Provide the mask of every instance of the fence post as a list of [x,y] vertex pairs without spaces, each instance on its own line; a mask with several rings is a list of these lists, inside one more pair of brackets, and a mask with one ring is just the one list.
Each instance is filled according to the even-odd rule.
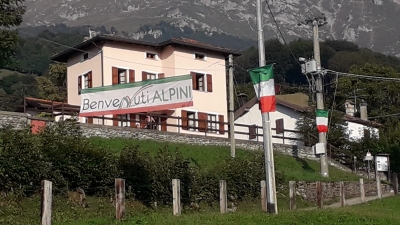
[[289,209],[291,210],[295,210],[296,208],[296,181],[289,181],[289,196],[290,200]]
[[339,182],[340,186],[340,201],[341,207],[344,207],[345,205],[345,189],[344,182],[342,181]]
[[398,174],[397,173],[393,173],[392,176],[392,180],[394,192],[395,196],[396,194],[397,196],[399,189]]
[[116,219],[119,221],[124,217],[125,213],[125,180],[123,179],[115,179],[115,187],[116,205]]
[[227,212],[227,185],[225,180],[220,180],[219,186],[220,188],[220,210],[221,214],[223,214]]
[[382,198],[382,192],[381,183],[380,176],[378,173],[376,176],[377,193],[378,198]]
[[181,129],[182,123],[181,118],[179,115],[178,120],[178,132],[179,134]]
[[51,225],[52,202],[52,182],[47,180],[43,180],[41,184],[42,186],[41,206],[41,224],[44,225]]
[[363,178],[361,178],[359,179],[360,187],[360,194],[361,202],[365,202],[365,192]]
[[323,206],[323,194],[322,185],[320,181],[318,181],[316,182],[317,194],[317,205],[320,210]]
[[261,201],[262,211],[266,211],[265,212],[267,211],[266,200],[266,182],[267,181],[263,180],[260,182],[261,188]]
[[180,187],[180,180],[178,179],[174,179],[172,180],[173,198],[173,215],[178,216],[182,215],[181,214],[181,204]]

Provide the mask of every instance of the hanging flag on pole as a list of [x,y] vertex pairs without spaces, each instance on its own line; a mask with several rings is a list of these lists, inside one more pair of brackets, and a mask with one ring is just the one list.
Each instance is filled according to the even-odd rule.
[[275,92],[274,77],[273,64],[271,64],[266,66],[253,69],[249,71],[254,86],[255,92],[259,100],[260,108],[262,113],[268,112],[272,112],[276,111],[276,103]]
[[317,109],[316,114],[316,119],[317,129],[319,133],[327,133],[328,129],[328,111],[326,110]]

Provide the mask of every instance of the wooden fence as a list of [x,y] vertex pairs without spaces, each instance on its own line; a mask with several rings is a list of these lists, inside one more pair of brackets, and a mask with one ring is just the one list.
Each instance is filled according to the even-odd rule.
[[[214,136],[218,137],[220,135],[229,134],[230,125],[228,122],[212,121],[206,119],[190,118],[148,113],[135,113],[128,116],[125,115],[116,117],[91,117],[87,119],[87,123],[91,124],[108,125],[123,127],[128,127],[146,129],[152,129],[162,131],[170,131],[180,133],[192,131],[205,136]],[[308,142],[309,137],[305,138],[303,134],[296,130],[272,128],[273,134],[272,138],[279,139],[284,143],[287,141]],[[248,140],[261,141],[263,136],[262,130],[262,126],[235,123],[234,126],[242,131],[235,130],[235,135],[246,135]],[[151,120],[152,117],[155,121]]]

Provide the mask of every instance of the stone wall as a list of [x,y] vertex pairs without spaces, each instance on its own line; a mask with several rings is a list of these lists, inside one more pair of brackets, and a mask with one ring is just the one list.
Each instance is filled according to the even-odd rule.
[[[171,142],[186,143],[200,145],[230,146],[230,140],[227,138],[209,137],[202,135],[193,135],[168,132],[164,132],[153,130],[124,127],[117,127],[101,125],[87,124],[81,124],[82,131],[86,137],[97,137],[110,138],[114,137],[129,138],[133,138],[141,140],[153,140],[163,142]],[[314,160],[320,160],[313,153],[311,147],[301,146],[296,146],[281,144],[274,144],[274,151],[287,155],[300,158]],[[30,120],[34,119],[39,120],[49,120],[45,118],[32,117],[22,113],[6,112],[0,110],[0,127],[11,126],[16,127],[20,127],[24,124],[30,124]],[[260,142],[241,140],[236,140],[236,144],[237,148],[249,150],[262,150],[263,144]],[[334,160],[330,159],[329,162],[330,165],[345,171],[351,172],[351,170]]]
[[[312,202],[317,202],[317,189],[316,182],[312,182],[296,181],[296,194],[300,196],[306,200]],[[322,186],[323,194],[322,193],[324,202],[338,200],[340,197],[340,186],[339,182],[321,182]],[[361,196],[360,191],[360,186],[359,182],[344,182],[345,190],[345,199],[353,198]],[[377,186],[376,182],[364,182],[364,186],[365,196],[377,196]],[[391,185],[387,184],[381,184],[382,194],[391,192],[393,189]]]

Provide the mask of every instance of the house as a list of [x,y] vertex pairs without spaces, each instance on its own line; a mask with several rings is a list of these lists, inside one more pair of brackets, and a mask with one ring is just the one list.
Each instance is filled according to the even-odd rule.
[[[116,85],[154,79],[158,79],[188,74],[192,74],[193,98],[193,106],[190,107],[143,113],[150,113],[155,120],[155,124],[152,128],[164,131],[187,133],[207,132],[209,136],[226,136],[228,127],[223,122],[227,122],[226,85],[226,60],[229,54],[236,56],[241,55],[229,49],[213,46],[189,39],[183,38],[178,39],[174,38],[170,40],[158,43],[147,42],[107,35],[98,35],[52,57],[52,60],[67,63],[67,78],[68,104],[75,105],[81,105],[80,91],[87,88]],[[135,113],[137,114],[111,115],[105,115],[101,117],[93,117],[79,118],[80,122],[114,126],[122,126],[141,127],[146,118],[146,114]]]
[[[270,113],[270,117],[272,133],[272,142],[275,143],[297,145],[304,145],[301,134],[296,129],[296,122],[303,114],[314,110],[313,108],[308,106],[308,96],[301,93],[296,94],[282,95],[276,95],[276,111]],[[261,115],[258,104],[258,99],[254,97],[235,111],[235,138],[245,140],[263,141],[262,134],[262,122]],[[351,141],[357,141],[366,135],[371,137],[374,136],[379,138],[379,128],[383,125],[369,120],[368,121],[366,104],[362,103],[360,107],[361,117],[355,117],[350,108],[357,108],[353,106],[350,106],[351,102],[346,102],[345,105],[347,113],[344,116],[345,125]],[[254,125],[248,127],[242,126],[240,124]]]
[[356,117],[357,109],[356,104],[349,100],[345,102],[346,115],[345,113],[344,120],[346,121],[347,129],[348,134],[351,141],[360,141],[363,137],[367,136],[379,138],[379,128],[383,126],[382,124],[371,121],[368,120],[367,107],[367,103],[360,103],[359,112],[360,117]]
[[[276,111],[270,113],[270,117],[272,133],[272,142],[282,144],[296,145],[300,146],[304,145],[304,141],[302,141],[302,135],[296,131],[296,122],[302,115],[302,114],[311,109],[307,106],[307,102],[308,96],[299,95],[303,99],[302,104],[295,104],[289,101],[282,95],[276,95]],[[262,122],[261,114],[257,97],[254,97],[234,112],[235,124],[235,139],[261,141],[263,141]],[[239,125],[243,124],[254,125],[249,127]]]

